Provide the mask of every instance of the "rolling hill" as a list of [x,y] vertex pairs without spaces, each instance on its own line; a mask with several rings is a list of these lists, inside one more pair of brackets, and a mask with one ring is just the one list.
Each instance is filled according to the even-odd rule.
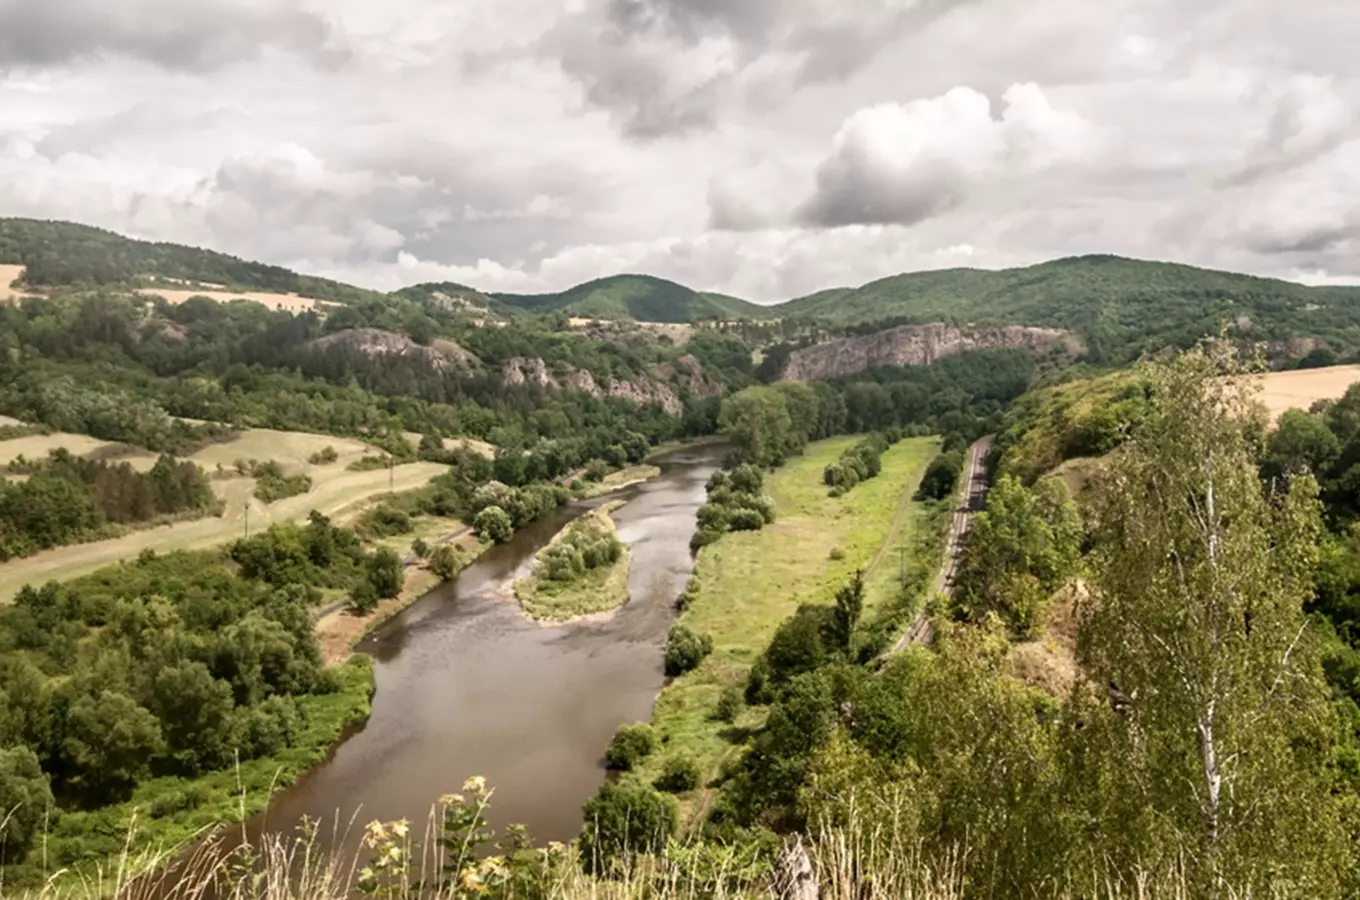
[[905,274],[882,279],[855,289],[831,289],[770,307],[782,316],[814,317],[846,325],[866,325],[884,321],[1017,324],[1063,328],[1083,336],[1095,359],[1118,361],[1170,345],[1184,346],[1231,323],[1255,340],[1284,340],[1301,336],[1330,340],[1350,349],[1360,349],[1360,287],[1309,287],[1290,282],[1196,268],[1190,266],[1106,256],[1089,256],[1057,260],[1025,268],[1005,270],[952,269]]
[[618,275],[587,282],[560,293],[529,295],[499,294],[493,295],[497,300],[519,309],[534,312],[564,312],[574,316],[609,319],[631,319],[642,322],[685,323],[707,318],[757,318],[771,316],[770,308],[720,294],[698,292],[674,282],[646,275]]
[[342,302],[375,297],[382,294],[326,279],[302,275],[282,267],[247,261],[223,253],[171,243],[140,241],[94,227],[74,223],[0,217],[0,264],[25,266],[24,283],[31,286],[56,287],[83,284],[147,287],[154,283],[181,282],[220,286],[231,290],[299,295],[324,300]]

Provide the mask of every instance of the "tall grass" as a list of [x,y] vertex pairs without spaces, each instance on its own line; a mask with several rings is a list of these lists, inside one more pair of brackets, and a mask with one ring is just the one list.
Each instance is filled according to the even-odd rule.
[[[536,849],[521,846],[508,855],[486,856],[474,842],[451,840],[442,828],[448,805],[433,807],[419,836],[407,821],[364,825],[359,850],[329,850],[352,845],[357,822],[336,822],[329,840],[324,840],[317,821],[306,821],[291,834],[273,833],[248,842],[239,827],[220,831],[191,847],[137,852],[132,826],[122,855],[111,866],[87,871],[64,869],[51,873],[40,888],[15,893],[0,886],[0,896],[56,900],[344,900],[357,896],[376,896],[391,900],[466,900],[477,896],[502,900],[822,900],[962,900],[982,896],[968,887],[968,851],[961,849],[931,859],[897,834],[851,825],[826,829],[811,839],[791,838],[778,858],[753,871],[746,867],[712,867],[713,855],[694,855],[695,845],[673,845],[662,855],[635,858],[610,879],[586,875],[577,864],[574,848],[556,844]],[[1178,871],[1140,872],[1130,879],[1088,875],[1081,884],[1056,885],[1046,896],[1059,900],[1186,900],[1199,895]],[[789,890],[783,861],[792,856],[804,858],[816,892]],[[1225,886],[1214,895],[1225,900],[1268,899],[1284,894],[1239,893]],[[519,874],[497,880],[513,867]]]

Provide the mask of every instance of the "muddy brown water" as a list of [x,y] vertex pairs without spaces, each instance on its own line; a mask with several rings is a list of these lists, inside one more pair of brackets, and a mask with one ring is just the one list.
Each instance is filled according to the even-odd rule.
[[[251,833],[293,830],[303,816],[322,820],[321,839],[333,843],[352,821],[345,844],[356,844],[364,822],[407,818],[421,828],[439,795],[458,791],[467,777],[482,775],[494,789],[490,819],[499,832],[509,823],[523,823],[536,843],[571,840],[582,826],[581,807],[606,778],[601,754],[619,725],[648,719],[662,683],[662,646],[693,564],[688,545],[709,476],[719,466],[725,447],[709,445],[678,450],[656,461],[662,471],[658,478],[607,497],[572,504],[518,533],[510,543],[493,549],[454,580],[427,595],[364,641],[359,649],[374,656],[376,687],[371,718],[336,748],[329,759],[274,798],[269,809],[247,826]],[[570,520],[613,498],[627,503],[612,514],[632,553],[628,604],[607,620],[544,627],[524,618],[510,586],[530,569],[534,555]]]

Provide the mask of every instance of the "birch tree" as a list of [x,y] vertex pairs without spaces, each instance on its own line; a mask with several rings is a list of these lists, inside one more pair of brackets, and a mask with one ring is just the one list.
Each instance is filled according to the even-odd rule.
[[[1110,464],[1095,532],[1092,597],[1080,610],[1079,651],[1084,670],[1109,698],[1102,741],[1121,796],[1115,830],[1139,820],[1149,830],[1137,838],[1145,852],[1182,866],[1205,896],[1266,886],[1322,897],[1339,891],[1338,815],[1327,790],[1334,726],[1303,606],[1310,593],[1321,521],[1316,483],[1304,472],[1265,489],[1257,476],[1260,424],[1252,425],[1251,380],[1221,376],[1241,372],[1230,350],[1200,348],[1170,362],[1145,365],[1152,390],[1148,417]],[[1126,843],[1134,837],[1124,833],[1110,842]]]

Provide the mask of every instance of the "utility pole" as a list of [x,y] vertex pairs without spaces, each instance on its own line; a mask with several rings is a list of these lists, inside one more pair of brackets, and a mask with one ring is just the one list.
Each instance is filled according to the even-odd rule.
[[250,502],[248,498],[246,499],[244,510],[244,537],[248,539],[249,535],[249,518]]
[[394,494],[394,456],[389,453],[389,494]]

